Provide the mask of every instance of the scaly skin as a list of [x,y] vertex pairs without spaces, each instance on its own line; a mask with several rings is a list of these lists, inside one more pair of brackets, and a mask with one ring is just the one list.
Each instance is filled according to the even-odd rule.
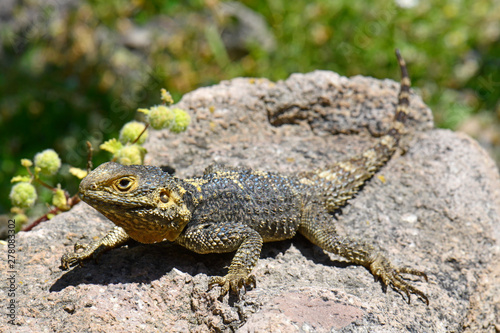
[[406,294],[410,303],[410,293],[418,295],[428,304],[428,296],[401,278],[401,273],[417,275],[427,279],[425,273],[414,269],[394,267],[376,248],[362,241],[339,235],[336,230],[332,212],[342,207],[358,192],[359,188],[381,168],[393,154],[405,129],[404,125],[408,110],[410,82],[404,62],[397,52],[402,73],[401,88],[393,126],[375,145],[362,154],[322,169],[287,177],[275,173],[215,165],[208,167],[202,177],[181,180],[168,174],[153,166],[124,166],[114,163],[106,163],[93,170],[80,184],[80,195],[82,199],[115,223],[116,227],[101,239],[86,246],[75,244],[75,252],[65,254],[61,259],[62,268],[66,269],[102,252],[121,245],[131,238],[142,243],[153,243],[169,240],[198,253],[213,253],[236,252],[226,275],[222,277],[211,277],[210,286],[221,285],[223,295],[230,290],[237,292],[243,285],[255,285],[255,278],[251,273],[259,258],[263,243],[292,238],[298,232],[326,251],[339,255],[354,263],[367,267],[378,280]]

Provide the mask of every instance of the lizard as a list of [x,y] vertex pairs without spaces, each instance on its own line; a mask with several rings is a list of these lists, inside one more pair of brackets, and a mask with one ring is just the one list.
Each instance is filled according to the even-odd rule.
[[102,238],[87,245],[76,243],[73,251],[61,256],[61,268],[66,270],[92,257],[96,258],[104,251],[121,246],[130,239],[147,244],[165,241],[174,242],[197,253],[235,253],[226,275],[209,277],[209,287],[221,285],[221,295],[226,295],[230,291],[237,293],[245,286],[256,287],[256,278],[251,272],[256,265],[264,242],[278,241],[292,238],[299,232],[311,242],[326,251],[340,256],[355,264],[366,267],[385,287],[390,286],[406,295],[410,304],[410,294],[418,295],[428,306],[429,300],[425,294],[405,280],[401,274],[411,274],[428,280],[425,272],[411,268],[394,266],[380,250],[367,242],[339,234],[336,229],[334,213],[343,207],[360,189],[392,156],[398,147],[399,140],[406,132],[405,124],[409,108],[410,81],[405,63],[398,50],[396,50],[401,76],[400,90],[393,123],[387,133],[379,138],[375,144],[360,154],[326,167],[287,176],[272,172],[258,171],[243,167],[232,167],[219,164],[208,166],[201,177],[181,179],[162,171],[159,167],[142,165],[122,165],[112,162],[102,164],[89,173],[80,183],[79,194],[82,200],[96,209],[116,225]]

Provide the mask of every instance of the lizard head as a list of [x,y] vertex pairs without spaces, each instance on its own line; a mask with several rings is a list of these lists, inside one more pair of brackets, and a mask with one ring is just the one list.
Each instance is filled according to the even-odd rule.
[[127,166],[111,162],[99,166],[87,175],[80,183],[79,194],[82,200],[96,209],[118,226],[123,228],[130,237],[142,243],[154,243],[166,240],[174,241],[182,231],[191,217],[191,213],[184,199],[186,191],[182,185],[182,181],[164,172],[159,167],[137,165]]

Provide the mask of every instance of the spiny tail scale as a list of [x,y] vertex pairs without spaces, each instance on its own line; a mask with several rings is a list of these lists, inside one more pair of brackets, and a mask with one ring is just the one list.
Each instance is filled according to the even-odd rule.
[[392,127],[376,144],[361,154],[340,162],[334,164],[328,167],[301,174],[301,177],[314,182],[323,190],[322,196],[328,210],[332,212],[345,205],[346,201],[354,196],[362,185],[376,173],[391,157],[394,153],[401,137],[405,131],[405,123],[408,115],[410,91],[411,82],[407,70],[406,65],[398,50],[396,50],[396,54],[401,72],[401,80],[397,106]]

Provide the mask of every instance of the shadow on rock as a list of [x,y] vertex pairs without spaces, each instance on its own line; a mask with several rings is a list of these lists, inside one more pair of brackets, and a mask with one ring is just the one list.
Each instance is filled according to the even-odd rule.
[[146,244],[135,243],[103,253],[98,259],[85,261],[82,266],[77,266],[69,270],[56,281],[50,288],[50,292],[58,292],[69,286],[76,286],[82,284],[104,285],[125,283],[149,283],[162,277],[175,268],[180,271],[193,276],[200,273],[208,275],[222,275],[226,272],[224,268],[230,261],[233,254],[213,254],[203,255],[197,254],[172,243]]

